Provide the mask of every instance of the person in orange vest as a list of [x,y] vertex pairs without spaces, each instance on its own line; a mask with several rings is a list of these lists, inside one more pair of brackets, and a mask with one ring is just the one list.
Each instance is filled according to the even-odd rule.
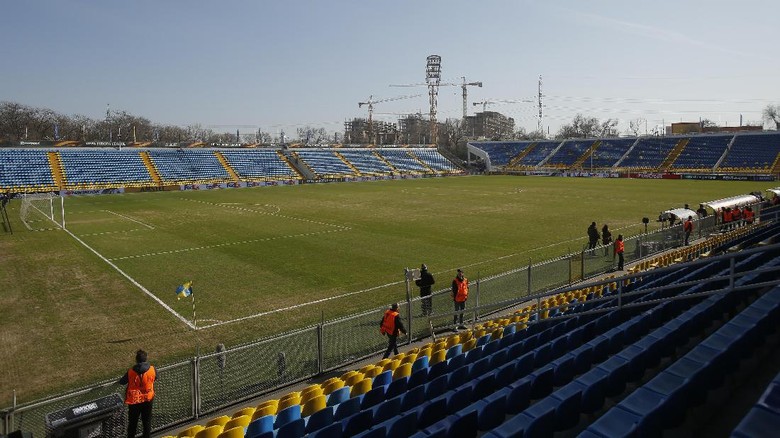
[[458,328],[465,329],[463,325],[463,312],[465,309],[465,305],[468,298],[468,280],[461,269],[457,269],[457,276],[452,280],[451,291],[452,297],[454,302],[455,312],[459,312],[454,315],[454,320],[453,324]]
[[730,207],[726,207],[723,212],[723,220],[724,230],[728,230],[731,228],[731,224],[733,216],[732,211]]
[[739,206],[735,206],[733,210],[732,211],[732,221],[734,224],[734,228],[737,228],[741,226],[742,212]]
[[618,257],[618,265],[617,270],[624,270],[624,245],[623,238],[622,234],[619,234],[614,244],[614,252]]
[[126,374],[117,382],[122,385],[127,385],[126,391],[125,402],[128,406],[128,425],[127,434],[128,438],[135,438],[139,418],[140,416],[143,426],[143,437],[147,438],[151,437],[151,421],[152,407],[154,396],[154,383],[156,379],[156,370],[147,360],[147,353],[143,350],[139,349],[136,353],[136,364],[128,370]]
[[753,224],[754,220],[754,214],[751,207],[747,206],[749,207],[746,207],[744,213],[743,213],[745,222],[748,226],[749,225]]
[[388,346],[383,358],[388,358],[392,350],[395,355],[399,354],[397,347],[397,340],[399,333],[407,334],[399,315],[397,303],[393,303],[390,308],[386,310],[380,323],[380,333],[389,337]]
[[693,231],[693,225],[692,216],[688,216],[687,220],[684,222],[683,227],[685,234],[684,246],[688,246],[689,244],[689,240],[690,236]]

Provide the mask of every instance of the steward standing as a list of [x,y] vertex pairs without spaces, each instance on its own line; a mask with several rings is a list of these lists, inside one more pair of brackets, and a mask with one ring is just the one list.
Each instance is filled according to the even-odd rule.
[[687,220],[683,223],[683,228],[685,235],[684,245],[687,246],[689,245],[689,240],[690,236],[693,231],[693,225],[692,216],[688,216]]
[[465,305],[468,298],[468,280],[464,275],[462,270],[458,268],[456,277],[453,279],[451,287],[452,296],[454,303],[455,312],[459,312],[454,315],[453,323],[458,328],[466,328],[463,325],[463,312],[465,309]]
[[593,255],[593,251],[596,247],[598,243],[600,236],[598,231],[596,227],[596,222],[592,222],[592,224],[587,228],[587,233],[589,240],[589,244],[588,248]]
[[391,352],[397,355],[399,353],[397,347],[397,340],[399,333],[407,334],[402,322],[398,310],[398,303],[393,303],[390,308],[386,310],[382,319],[380,322],[380,333],[388,336],[388,346],[383,358],[388,358]]
[[609,229],[607,224],[604,224],[601,234],[602,238],[602,244],[605,248],[605,257],[608,256],[608,245],[612,243],[612,235],[610,230]]
[[420,291],[422,311],[422,316],[428,316],[432,314],[432,300],[430,296],[432,292],[431,287],[435,282],[434,278],[429,272],[426,265],[422,263],[420,271],[420,279],[415,280],[415,284],[419,287]]
[[151,419],[153,400],[155,395],[154,390],[154,383],[156,379],[156,370],[147,360],[147,353],[143,350],[139,349],[136,353],[136,364],[128,370],[126,374],[117,382],[122,385],[127,385],[126,392],[125,402],[128,406],[128,425],[127,434],[128,438],[135,438],[139,417],[143,425],[143,437],[147,438],[151,437]]
[[623,238],[622,234],[619,234],[615,242],[614,247],[614,252],[618,257],[618,265],[617,270],[623,271],[624,267],[624,245]]

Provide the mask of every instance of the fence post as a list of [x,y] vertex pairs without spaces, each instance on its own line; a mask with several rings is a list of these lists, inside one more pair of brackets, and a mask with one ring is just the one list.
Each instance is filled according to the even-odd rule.
[[530,296],[532,292],[531,293],[532,283],[532,278],[531,269],[532,265],[531,262],[531,258],[529,258],[529,262],[527,272],[527,295],[525,296]]
[[194,419],[196,420],[199,418],[200,410],[200,393],[199,370],[199,357],[197,356],[192,359],[192,378],[193,380],[192,385],[193,389],[191,403],[192,401],[192,411],[194,415]]
[[410,283],[413,274],[411,270],[407,267],[404,272],[405,272],[406,295],[407,311],[407,319],[408,323],[407,332],[408,333],[407,337],[406,344],[411,344],[413,325],[412,318],[413,318],[411,298],[411,287]]
[[321,321],[317,328],[317,347],[318,351],[317,355],[318,361],[318,375],[323,373],[324,367],[324,337],[323,333],[324,329],[324,310],[321,313]]
[[581,254],[581,280],[585,280],[585,258],[586,252],[584,249]]
[[480,294],[480,271],[477,272],[476,291],[476,300],[475,319],[475,323],[479,318]]

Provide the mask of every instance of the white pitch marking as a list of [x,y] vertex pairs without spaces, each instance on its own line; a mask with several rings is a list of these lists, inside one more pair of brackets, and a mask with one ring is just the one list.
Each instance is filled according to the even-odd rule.
[[104,211],[117,216],[131,221],[137,223],[150,229],[155,229],[155,227],[151,225],[145,223],[138,220],[125,215],[108,210],[102,210]]
[[85,237],[96,236],[112,234],[116,234],[133,232],[138,231],[143,231],[143,229],[129,229],[131,230],[111,231],[102,232],[83,234],[79,235],[79,237]]

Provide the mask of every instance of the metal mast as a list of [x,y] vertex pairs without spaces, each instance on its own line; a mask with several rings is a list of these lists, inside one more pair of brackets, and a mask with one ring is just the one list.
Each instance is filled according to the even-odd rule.
[[542,87],[542,77],[540,74],[538,82],[538,122],[537,131],[541,133],[542,131],[543,109],[543,103],[542,98],[543,100]]
[[462,77],[462,82],[461,86],[462,88],[463,110],[463,119],[464,123],[467,116],[467,86],[475,86],[482,87],[482,82],[475,82],[467,83],[465,77],[466,76]]
[[429,91],[430,111],[430,119],[431,141],[434,145],[438,143],[438,129],[436,116],[437,108],[437,102],[438,90],[441,78],[441,57],[437,55],[431,55],[427,57],[426,74],[426,82]]

